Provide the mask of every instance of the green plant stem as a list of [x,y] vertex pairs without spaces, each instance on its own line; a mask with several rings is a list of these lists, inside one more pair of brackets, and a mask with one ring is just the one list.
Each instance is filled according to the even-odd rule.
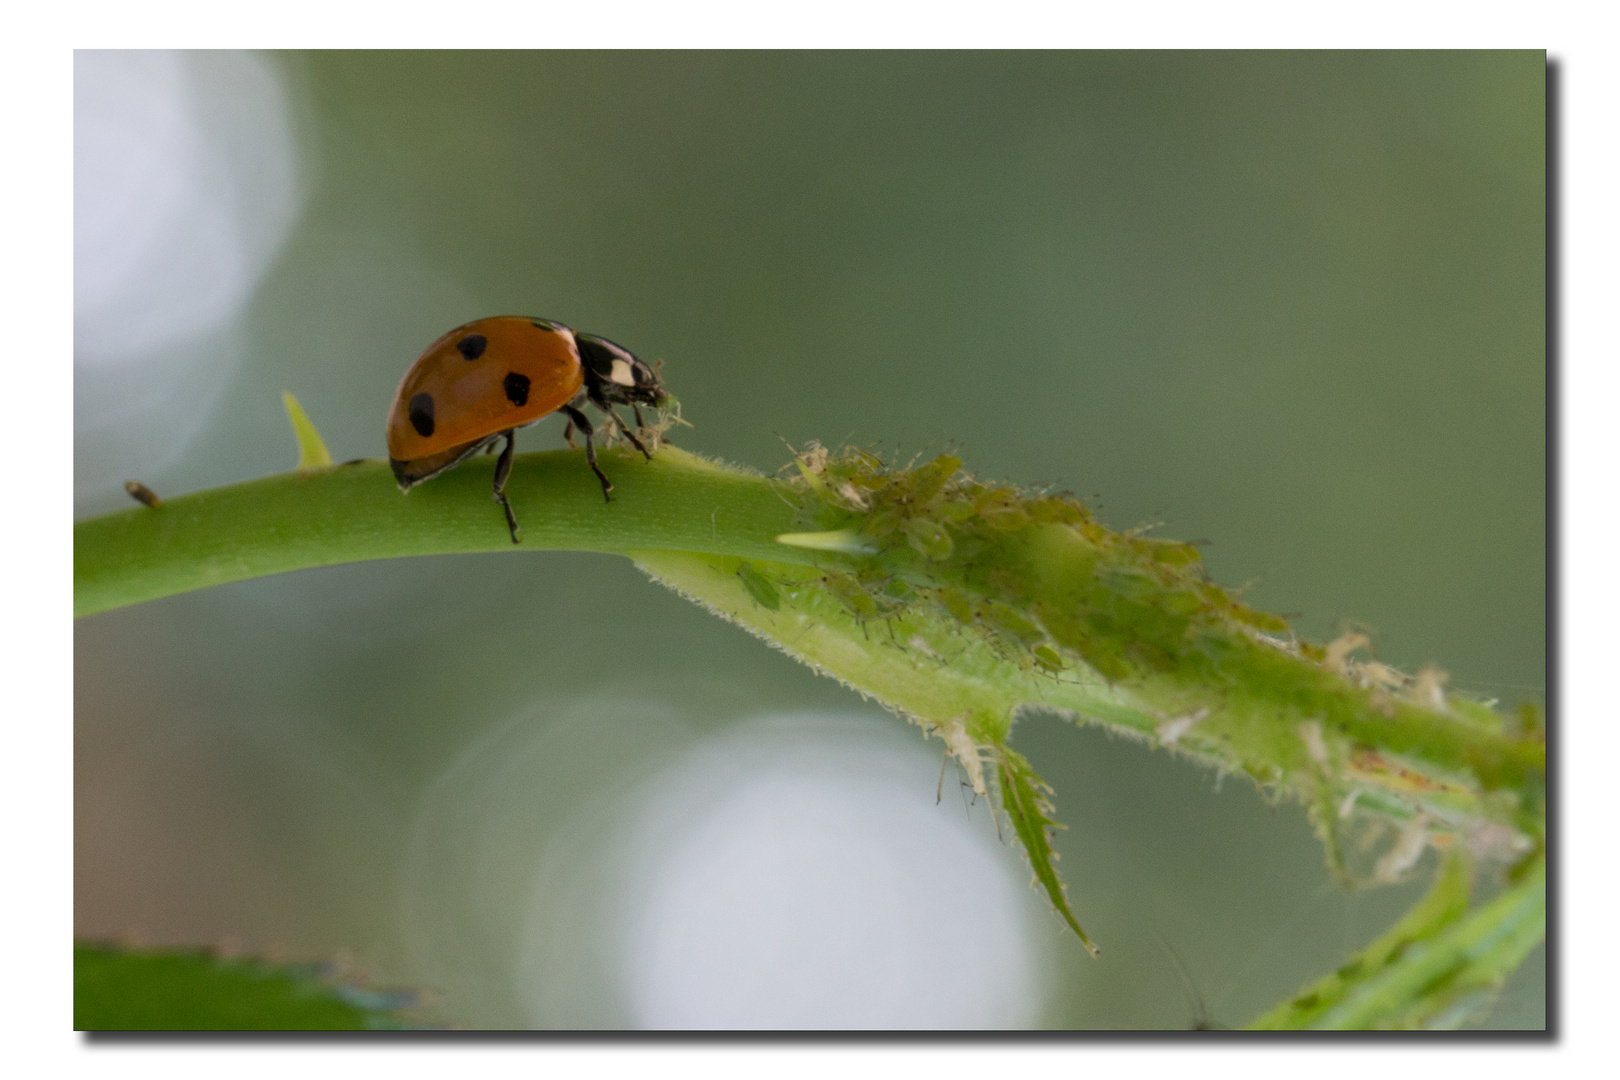
[[[492,458],[479,458],[403,496],[380,460],[318,467],[169,499],[76,523],[75,610],[81,616],[231,581],[336,563],[429,554],[570,549],[626,554],[657,579],[940,736],[981,795],[993,788],[1051,903],[1085,942],[1054,864],[1049,832],[1057,825],[1044,783],[1008,743],[1019,711],[1045,708],[1247,775],[1274,797],[1293,795],[1305,801],[1337,874],[1353,880],[1339,833],[1354,826],[1387,848],[1364,880],[1394,881],[1432,844],[1512,863],[1536,858],[1545,842],[1545,744],[1533,709],[1514,719],[1445,689],[1437,672],[1412,676],[1350,658],[1352,639],[1325,648],[1294,639],[1284,620],[1246,608],[1236,595],[1208,581],[1193,547],[1103,528],[1078,501],[977,482],[948,454],[914,468],[894,469],[860,450],[833,457],[817,445],[798,455],[798,476],[782,481],[722,466],[665,445],[652,463],[618,450],[601,454],[617,489],[608,504],[578,450],[518,457],[507,488],[525,539],[514,547],[491,495]],[[1496,975],[1538,939],[1545,909],[1528,902],[1447,936],[1445,965],[1457,956]],[[1425,982],[1402,965],[1307,1022],[1383,1023],[1402,1001],[1409,1019],[1451,1000],[1439,974]],[[303,460],[321,460],[313,428],[299,434]]]
[[1452,851],[1442,863],[1429,894],[1398,923],[1339,970],[1314,983],[1255,1022],[1252,1028],[1353,1030],[1458,1026],[1484,1012],[1506,979],[1544,935],[1546,898],[1545,860],[1536,859],[1516,882],[1474,913],[1467,915],[1471,868],[1466,853]]
[[616,486],[608,504],[579,451],[540,452],[518,456],[507,489],[523,530],[523,544],[512,545],[491,494],[494,458],[483,456],[402,495],[385,462],[374,460],[294,472],[165,499],[158,508],[139,506],[79,522],[75,528],[75,617],[235,581],[338,563],[429,554],[560,549],[621,553],[642,549],[698,551],[803,563],[826,562],[829,557],[775,543],[774,537],[793,527],[795,507],[765,478],[721,467],[666,445],[651,462],[616,449],[602,452],[602,464]]

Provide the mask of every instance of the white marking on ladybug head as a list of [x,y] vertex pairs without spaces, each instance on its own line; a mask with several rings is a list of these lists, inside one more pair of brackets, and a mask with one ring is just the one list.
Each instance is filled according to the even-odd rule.
[[634,387],[636,384],[631,364],[624,359],[614,358],[611,363],[611,370],[609,376],[609,381],[615,384],[626,387]]

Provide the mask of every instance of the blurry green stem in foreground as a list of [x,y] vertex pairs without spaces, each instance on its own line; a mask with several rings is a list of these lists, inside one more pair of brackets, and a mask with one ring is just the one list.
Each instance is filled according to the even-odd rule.
[[[1304,800],[1336,874],[1349,884],[1399,880],[1431,846],[1521,868],[1545,846],[1545,748],[1539,714],[1527,707],[1511,717],[1447,688],[1438,670],[1408,675],[1356,654],[1368,643],[1354,634],[1322,647],[1297,640],[1283,619],[1250,609],[1205,575],[1196,549],[1184,544],[1106,529],[1075,499],[976,481],[950,456],[898,469],[861,450],[831,454],[814,444],[794,458],[795,475],[776,480],[709,462],[665,445],[651,464],[615,450],[603,455],[617,487],[606,506],[578,451],[520,456],[507,491],[526,524],[524,545],[513,548],[489,495],[491,459],[478,458],[402,497],[383,461],[318,467],[179,497],[78,523],[75,540],[75,607],[82,615],[206,586],[300,568],[405,555],[562,548],[626,554],[653,577],[940,736],[979,795],[994,789],[1043,889],[1064,919],[1093,951],[1056,872],[1049,834],[1056,824],[1048,788],[1008,743],[1018,714],[1036,708],[1094,724],[1252,778],[1269,797]],[[1419,1016],[1426,991],[1419,985],[1400,1016]]]
[[1259,1029],[1456,1028],[1485,1016],[1506,979],[1544,935],[1546,899],[1545,859],[1534,860],[1510,887],[1471,916],[1467,916],[1472,869],[1466,852],[1452,851],[1445,856],[1429,894],[1393,928],[1335,972],[1309,986],[1250,1025]]
[[394,1030],[412,1027],[410,1013],[417,1005],[415,993],[372,989],[343,979],[336,965],[280,963],[248,958],[227,959],[197,950],[145,950],[79,941],[74,947],[74,1029],[83,1031],[318,1030]]

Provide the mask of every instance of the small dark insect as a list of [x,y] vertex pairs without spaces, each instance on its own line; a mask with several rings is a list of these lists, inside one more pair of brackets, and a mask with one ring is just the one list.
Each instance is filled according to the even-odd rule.
[[158,495],[149,488],[137,481],[127,480],[124,485],[126,491],[132,498],[148,507],[155,508],[161,506],[161,500]]

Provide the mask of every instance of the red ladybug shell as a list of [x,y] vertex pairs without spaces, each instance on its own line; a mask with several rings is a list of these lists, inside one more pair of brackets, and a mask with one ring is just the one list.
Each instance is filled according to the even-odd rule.
[[581,389],[585,375],[572,329],[548,321],[523,317],[493,317],[470,322],[447,333],[429,346],[404,375],[391,406],[386,431],[387,447],[402,487],[408,487],[455,464],[492,436],[534,422],[566,405]]

